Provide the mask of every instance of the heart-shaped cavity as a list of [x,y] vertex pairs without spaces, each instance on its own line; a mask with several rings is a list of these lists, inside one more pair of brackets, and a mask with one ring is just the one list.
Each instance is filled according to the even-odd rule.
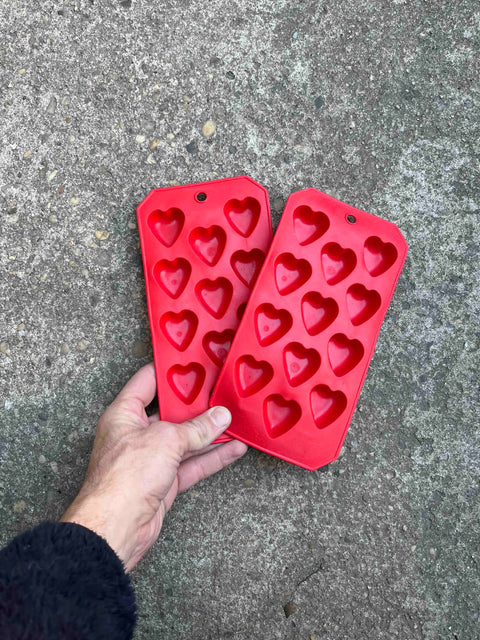
[[334,321],[338,314],[338,303],[332,298],[324,298],[319,292],[309,292],[303,297],[301,306],[303,322],[308,333],[312,336],[316,335],[323,331]]
[[189,406],[198,395],[204,383],[205,377],[205,370],[200,364],[192,362],[185,366],[178,364],[171,367],[167,373],[167,379],[172,389],[179,399]]
[[156,210],[151,213],[148,218],[148,226],[156,238],[166,247],[170,247],[175,243],[179,236],[184,225],[185,217],[182,211],[177,208],[171,208],[165,211]]
[[317,428],[322,429],[328,426],[340,416],[346,408],[347,402],[346,396],[340,391],[332,391],[327,385],[321,384],[313,388],[310,395],[310,400],[312,415]]
[[310,263],[303,259],[297,259],[290,253],[283,253],[275,260],[275,278],[277,289],[281,295],[286,295],[294,291],[303,285],[310,277],[312,273],[312,269]]
[[338,283],[343,280],[352,272],[356,265],[356,256],[353,250],[343,248],[337,243],[332,242],[325,245],[322,250],[321,255],[322,266],[325,278],[328,284],[333,285]]
[[277,394],[268,396],[265,400],[263,409],[264,419],[268,434],[272,438],[276,438],[283,435],[293,427],[299,421],[301,414],[301,409],[297,402],[293,400],[287,400]]
[[222,332],[210,331],[204,337],[202,343],[205,351],[210,358],[218,367],[222,367],[232,343],[235,332],[233,330],[227,329]]
[[254,197],[248,197],[243,200],[232,199],[227,202],[224,208],[224,213],[232,228],[238,233],[244,237],[250,236],[257,224],[260,215],[261,207],[259,202]]
[[251,396],[267,385],[273,379],[273,368],[267,361],[258,361],[250,355],[245,355],[238,359],[235,366],[235,380],[239,395],[243,397]]
[[192,341],[198,326],[198,318],[191,310],[184,310],[178,313],[172,311],[164,313],[160,320],[160,326],[165,336],[172,345],[180,351],[185,351]]
[[207,228],[198,227],[190,233],[189,240],[191,246],[194,252],[208,265],[213,266],[218,262],[224,250],[226,242],[226,235],[224,230],[216,224]]
[[242,283],[249,288],[253,287],[265,258],[265,254],[259,249],[254,249],[249,252],[241,250],[235,252],[231,258],[231,266],[235,273]]
[[288,381],[292,387],[297,387],[313,376],[320,366],[320,357],[318,353],[315,349],[307,349],[297,342],[294,342],[287,345],[283,352],[283,357],[284,367]]
[[326,213],[313,211],[307,204],[297,207],[293,215],[293,224],[296,237],[299,244],[303,246],[310,244],[319,238],[328,230],[330,223]]
[[386,242],[384,243],[378,236],[371,236],[366,241],[364,247],[364,258],[366,267],[371,276],[375,277],[381,275],[393,265],[397,259],[398,255],[397,249],[392,243]]
[[233,293],[233,288],[231,283],[226,278],[220,277],[215,280],[203,279],[196,286],[195,290],[197,297],[203,306],[214,318],[219,319],[224,316],[230,304]]
[[179,297],[184,290],[191,274],[191,266],[188,261],[182,258],[178,258],[172,261],[164,259],[156,263],[153,270],[153,274],[156,281],[163,290],[171,297],[175,299]]
[[380,307],[381,303],[381,298],[378,292],[374,290],[369,290],[364,286],[360,284],[356,284],[349,287],[346,295],[347,307],[352,324],[356,326],[362,324],[371,318],[377,311]]
[[292,326],[293,322],[291,314],[286,310],[282,309],[278,310],[270,303],[264,303],[258,307],[255,313],[255,326],[258,340],[261,346],[267,346],[272,344],[278,340],[289,331]]
[[357,339],[350,340],[343,334],[337,332],[330,340],[328,344],[328,354],[331,367],[336,376],[342,376],[350,372],[361,360],[364,354],[364,349],[362,343]]

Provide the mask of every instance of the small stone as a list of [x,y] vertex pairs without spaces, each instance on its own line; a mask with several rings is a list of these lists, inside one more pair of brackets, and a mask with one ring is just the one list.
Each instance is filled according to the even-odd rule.
[[58,220],[55,214],[51,214],[48,219],[50,223],[57,223],[58,221]]
[[77,205],[79,202],[79,198],[74,196],[72,196],[69,201],[73,205]]
[[25,68],[21,68],[23,69],[19,69],[18,72],[21,75],[25,74],[26,70]]
[[134,222],[128,222],[128,224],[127,225],[130,230],[135,230],[137,228],[137,224]]
[[298,611],[296,604],[295,604],[292,600],[284,605],[284,612],[287,619],[289,617]]
[[84,351],[87,347],[87,342],[83,339],[79,341],[78,342],[76,346],[76,347],[78,351]]
[[137,135],[135,139],[135,140],[137,144],[141,144],[145,142],[145,136],[143,135]]
[[429,549],[429,555],[432,557],[436,557],[438,553],[437,549],[436,549],[432,547],[432,548]]
[[25,151],[23,155],[24,158],[27,159],[31,156],[31,150],[29,149]]
[[23,323],[21,323],[17,325],[16,330],[19,332],[25,331],[26,325]]
[[109,232],[105,230],[99,230],[95,231],[95,238],[100,241],[103,241],[109,238]]
[[64,193],[65,187],[62,185],[60,185],[57,189],[57,194],[61,194],[60,195]]
[[235,76],[234,72],[230,71],[227,71],[226,74],[225,73],[227,79],[231,80],[235,80]]
[[203,126],[202,131],[203,136],[205,137],[209,137],[213,135],[216,129],[216,123],[212,120],[207,120]]
[[193,141],[186,145],[186,149],[188,153],[193,155],[197,153],[198,150],[196,145],[194,141]]
[[0,353],[7,354],[7,356],[10,352],[9,344],[6,342],[1,342],[0,345]]
[[44,455],[42,454],[40,455],[38,460],[40,464],[45,464],[47,461]]
[[46,108],[46,112],[50,114],[54,114],[56,110],[57,105],[57,101],[55,96],[52,96],[50,99],[48,104]]
[[156,163],[155,159],[152,153],[147,156],[146,162],[147,164],[152,165]]
[[57,474],[58,472],[58,463],[53,461],[50,464],[50,466],[53,472]]
[[166,139],[172,140],[176,137],[175,136],[172,132],[168,133],[166,137],[168,138]]
[[19,218],[20,217],[16,214],[11,214],[13,215],[7,215],[6,218],[6,222],[9,224],[14,224],[18,222]]
[[52,182],[58,173],[58,170],[53,170],[47,174],[47,182]]
[[67,355],[69,352],[69,348],[68,344],[64,343],[63,343],[60,348],[61,354],[63,355]]
[[65,121],[67,124],[71,123],[71,119],[72,121],[71,117],[67,117],[66,119],[65,117]]
[[132,0],[121,0],[120,4],[122,8],[126,8],[125,9],[131,8],[132,4]]
[[244,483],[244,487],[249,489],[254,487],[254,481],[251,479],[246,479]]
[[314,104],[316,109],[319,109],[324,106],[325,102],[322,96],[319,96],[315,99]]
[[150,145],[150,150],[154,150],[160,143],[161,141],[158,139],[153,139]]
[[19,514],[23,513],[26,510],[27,506],[25,502],[26,501],[21,500],[17,502],[16,502],[13,508],[14,513]]
[[13,408],[13,403],[9,400],[5,400],[4,407],[7,412]]
[[281,198],[275,198],[275,200],[273,202],[273,209],[278,212],[282,212],[284,207],[284,200]]
[[138,341],[134,344],[132,352],[135,357],[139,359],[143,358],[147,356],[149,352],[149,347],[148,343]]
[[320,638],[317,634],[313,633],[315,634],[310,634],[310,640],[320,640]]

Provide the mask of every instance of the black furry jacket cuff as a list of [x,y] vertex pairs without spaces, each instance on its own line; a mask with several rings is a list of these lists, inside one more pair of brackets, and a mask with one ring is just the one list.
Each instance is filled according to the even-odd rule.
[[121,561],[105,540],[90,530],[72,523],[44,523],[16,537],[7,547],[0,551],[0,639],[5,640],[126,640],[132,638],[136,619],[136,609],[133,589]]

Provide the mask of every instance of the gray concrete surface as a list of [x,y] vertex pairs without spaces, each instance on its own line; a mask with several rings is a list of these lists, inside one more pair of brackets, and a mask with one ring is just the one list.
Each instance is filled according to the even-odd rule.
[[[50,1],[3,0],[0,6],[0,199],[1,203],[0,376],[1,543],[44,518],[57,518],[77,491],[88,457],[97,417],[131,374],[152,356],[134,207],[152,188],[247,173],[269,188],[275,224],[288,193],[311,185],[400,225],[411,249],[390,310],[340,460],[313,474],[253,451],[233,467],[178,499],[158,543],[134,573],[140,616],[137,638],[262,640],[267,639],[471,639],[479,637],[479,205],[479,8],[475,0],[300,2],[198,0]],[[201,127],[213,118],[216,132],[204,138]]]

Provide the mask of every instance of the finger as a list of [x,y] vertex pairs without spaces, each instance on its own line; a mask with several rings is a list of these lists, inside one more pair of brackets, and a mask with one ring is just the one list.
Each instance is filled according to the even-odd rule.
[[198,452],[210,444],[228,427],[231,421],[231,415],[229,410],[224,407],[217,406],[212,408],[200,415],[187,421],[182,424],[177,425],[177,435],[179,439],[180,449],[180,455],[182,456],[190,452]]
[[138,400],[145,408],[153,399],[156,392],[156,382],[154,364],[150,363],[140,369],[126,384],[117,396],[117,400],[125,401],[126,400]]
[[219,471],[244,455],[248,448],[245,444],[239,441],[233,440],[231,442],[221,445],[210,451],[200,456],[194,456],[182,463],[179,468],[178,475],[178,493],[186,490],[202,480]]
[[148,417],[149,424],[155,423],[160,421],[160,417],[158,412],[157,412],[152,415]]
[[220,446],[220,443],[215,444],[212,444],[198,451],[185,453],[181,460],[182,462],[194,456],[198,456],[208,452],[209,451]]

